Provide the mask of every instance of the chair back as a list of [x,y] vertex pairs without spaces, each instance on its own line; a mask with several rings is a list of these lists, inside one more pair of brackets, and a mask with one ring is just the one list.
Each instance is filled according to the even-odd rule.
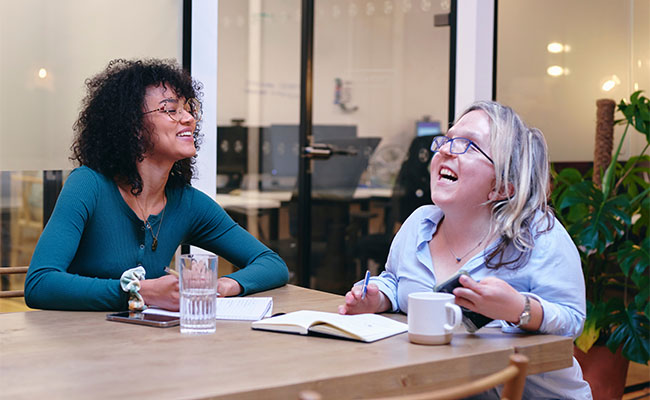
[[37,242],[43,229],[44,220],[43,217],[43,177],[31,172],[13,172],[11,175],[11,196],[15,199],[16,203],[10,214],[11,238],[9,265],[13,267],[28,264]]
[[[5,275],[16,274],[26,274],[28,270],[28,267],[0,267],[0,277],[1,275],[4,281]],[[8,290],[0,289],[0,298],[20,297],[24,297],[24,290]]]
[[414,210],[423,205],[432,204],[430,186],[430,173],[429,169],[432,156],[430,148],[434,135],[429,136],[419,136],[414,138],[410,145],[407,157],[404,161],[397,176],[393,190],[392,209],[394,221],[401,224]]

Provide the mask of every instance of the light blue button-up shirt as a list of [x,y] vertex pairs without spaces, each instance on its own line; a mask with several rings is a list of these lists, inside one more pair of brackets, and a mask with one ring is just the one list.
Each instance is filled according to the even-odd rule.
[[[586,313],[584,281],[579,254],[572,240],[560,222],[556,220],[551,230],[535,235],[534,248],[526,264],[514,270],[504,267],[495,270],[485,267],[484,256],[496,245],[497,241],[489,245],[484,252],[478,254],[464,264],[460,270],[466,271],[477,281],[489,276],[500,278],[522,293],[527,294],[539,301],[544,313],[539,332],[576,338],[581,333]],[[431,291],[438,282],[428,244],[436,231],[443,214],[437,206],[429,205],[420,207],[405,221],[392,243],[385,270],[380,276],[371,279],[391,302],[393,311],[408,312],[408,295],[414,292]],[[582,378],[582,372],[575,358],[572,367],[560,370],[528,376],[523,398],[530,399],[592,399],[591,391],[588,385]],[[505,332],[521,331],[500,321]],[[540,218],[538,232],[546,229],[546,218]]]

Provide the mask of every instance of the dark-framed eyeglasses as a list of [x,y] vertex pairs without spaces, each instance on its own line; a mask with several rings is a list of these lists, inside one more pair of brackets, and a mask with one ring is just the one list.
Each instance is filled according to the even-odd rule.
[[462,137],[449,138],[449,137],[442,135],[433,138],[431,146],[431,151],[435,153],[439,152],[442,147],[448,143],[450,147],[448,151],[452,154],[465,154],[468,150],[471,147],[475,148],[493,164],[494,162],[476,143],[469,139]]
[[165,112],[173,121],[180,122],[182,119],[182,114],[183,110],[189,113],[198,123],[202,117],[202,111],[200,102],[196,98],[191,98],[186,100],[184,104],[182,104],[178,101],[172,100],[168,100],[163,103],[162,107],[142,113],[147,114],[155,112]]

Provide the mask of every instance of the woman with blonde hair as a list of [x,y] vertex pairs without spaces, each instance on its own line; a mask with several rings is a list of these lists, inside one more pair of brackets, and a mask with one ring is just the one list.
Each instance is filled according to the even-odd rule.
[[[406,220],[393,241],[384,272],[371,280],[364,299],[359,285],[353,287],[339,308],[341,314],[394,311],[408,312],[408,294],[430,290],[462,271],[459,287],[453,289],[457,304],[465,308],[465,312],[474,312],[496,321],[507,332],[532,332],[577,337],[582,329],[585,317],[585,290],[579,255],[571,239],[548,206],[549,174],[547,146],[540,130],[527,127],[512,109],[495,102],[480,101],[470,105],[446,135],[433,138],[431,149],[434,153],[431,163],[431,195],[434,205],[421,206]],[[575,359],[573,367],[528,377],[524,397],[532,399],[556,398],[591,399],[591,392]]]

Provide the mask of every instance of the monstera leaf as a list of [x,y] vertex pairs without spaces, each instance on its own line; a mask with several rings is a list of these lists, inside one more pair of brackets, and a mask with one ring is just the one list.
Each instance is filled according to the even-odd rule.
[[626,226],[630,224],[631,219],[625,210],[629,207],[629,199],[625,196],[618,196],[610,198],[605,198],[602,192],[590,181],[583,181],[569,187],[563,197],[560,207],[562,209],[569,207],[582,210],[577,214],[573,216],[575,219],[569,228],[569,232],[579,246],[584,246],[587,251],[595,250],[602,253],[608,245],[614,241],[616,236],[620,236],[624,234]]
[[607,346],[612,352],[616,352],[618,348],[622,346],[622,354],[625,358],[638,363],[645,364],[650,356],[649,344],[650,342],[650,326],[647,316],[637,311],[633,304],[622,313],[623,321],[614,331],[607,342]]

